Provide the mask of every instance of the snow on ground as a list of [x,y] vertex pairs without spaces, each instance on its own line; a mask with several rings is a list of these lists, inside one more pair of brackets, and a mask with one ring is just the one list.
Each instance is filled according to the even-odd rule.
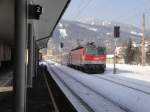
[[[118,69],[120,67],[123,69],[119,69],[119,71],[117,75],[114,78],[113,80],[118,83],[112,83],[114,82],[107,80],[102,79],[104,78],[97,77],[98,74],[89,75],[73,69],[69,68],[65,66],[62,66],[58,64],[54,63],[55,65],[56,66],[65,72],[73,77],[77,80],[83,83],[94,90],[95,91],[96,91],[107,99],[108,99],[124,108],[130,112],[149,112],[150,108],[149,103],[150,105],[150,95],[149,93],[150,89],[148,86],[148,81],[147,83],[139,81],[140,80],[135,80],[136,78],[133,80],[133,78],[129,78],[124,77],[125,75],[126,74],[133,76],[137,75],[141,76],[138,74],[136,74],[130,71],[131,67],[132,66],[128,66],[124,65],[120,66],[117,65]],[[111,66],[107,66],[107,71],[101,76],[107,78],[109,77],[107,76],[113,76]],[[138,89],[138,84],[141,84],[141,86],[145,87],[145,90],[143,88],[141,91],[139,87]],[[149,75],[143,73],[142,75]],[[118,76],[120,78],[115,78]],[[122,85],[118,84],[121,83]],[[125,86],[123,85],[124,83],[125,85]],[[145,91],[146,89],[148,91]],[[148,71],[147,67],[146,68]],[[50,61],[49,63],[51,63]],[[126,73],[124,73],[125,71]],[[99,100],[98,98],[97,100]],[[110,80],[110,77],[109,78]],[[71,83],[70,84],[71,86]]]
[[[61,89],[66,96],[74,106],[77,110],[79,112],[88,112],[88,111],[84,106],[76,97],[77,96],[74,96],[72,92],[64,85],[60,79],[58,79],[58,77],[50,71],[52,70],[50,69],[47,70],[51,73],[52,78],[55,80],[57,84]],[[50,64],[49,66],[51,66]]]
[[61,76],[61,80],[63,80],[74,92],[75,93],[80,96],[80,98],[84,100],[88,105],[90,105],[94,111],[95,112],[126,112],[124,111],[112,103],[108,101],[104,98],[101,96],[100,96],[96,93],[92,91],[88,88],[85,87],[81,84],[65,75],[61,72],[57,70],[58,69],[53,66],[50,67],[54,70],[56,71],[54,72],[57,72],[59,76],[60,78]]
[[96,28],[92,27],[82,24],[80,24],[80,26],[89,30],[97,32],[99,30]]
[[[150,66],[146,66],[134,65],[121,64],[117,64],[116,66],[117,70],[117,74],[115,75],[117,75],[129,78],[136,79],[143,81],[150,82]],[[107,64],[107,69],[109,72],[112,71],[113,67],[113,64]]]

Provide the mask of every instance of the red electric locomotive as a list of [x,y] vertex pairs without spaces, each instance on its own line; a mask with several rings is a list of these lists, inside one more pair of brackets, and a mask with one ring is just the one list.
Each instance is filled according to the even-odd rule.
[[97,46],[92,43],[90,43],[86,45],[81,47],[81,46],[71,50],[69,54],[69,66],[79,69],[80,69],[85,72],[92,73],[103,73],[105,71],[106,65],[106,51],[105,47],[95,47]]

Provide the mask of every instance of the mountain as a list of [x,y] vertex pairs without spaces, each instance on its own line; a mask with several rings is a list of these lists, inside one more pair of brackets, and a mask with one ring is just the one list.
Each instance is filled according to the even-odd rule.
[[[63,42],[64,44],[64,48],[63,48],[66,52],[73,48],[74,48],[80,44],[85,44],[88,42],[94,42],[99,46],[106,46],[107,48],[107,53],[113,53],[114,45],[114,41],[113,32],[115,24],[120,26],[120,38],[117,39],[117,46],[120,46],[127,45],[128,42],[131,37],[136,43],[140,43],[141,37],[141,30],[138,28],[131,25],[124,24],[115,22],[105,21],[92,18],[90,19],[87,18],[87,19],[76,21],[61,20],[59,24],[57,26],[53,34],[53,38],[50,39],[52,40],[48,43],[48,47],[52,48],[50,47],[56,46],[55,48],[57,49],[60,44],[60,42]],[[146,36],[147,38],[150,34],[149,31],[146,31]]]

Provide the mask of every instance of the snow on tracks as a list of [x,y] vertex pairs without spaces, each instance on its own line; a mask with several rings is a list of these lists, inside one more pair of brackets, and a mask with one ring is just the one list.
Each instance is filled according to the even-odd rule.
[[58,68],[58,65],[57,67],[55,66],[49,65],[52,67],[48,68],[50,72],[56,73],[54,74],[57,75],[65,84],[67,86],[75,93],[75,95],[79,97],[79,99],[82,99],[86,107],[88,107],[88,110],[91,112],[126,112],[111,102],[106,99],[94,90],[93,90],[85,85],[81,82],[77,80],[73,77],[71,76],[67,73],[63,71],[61,70],[63,69]]
[[[146,66],[136,65],[122,64],[116,64],[116,68],[120,70],[123,70],[132,72],[136,74],[149,75],[150,73],[150,66]],[[107,68],[113,68],[113,64],[107,64]]]
[[[150,105],[150,101],[149,88],[148,86],[144,86],[144,84],[138,85],[138,81],[134,82],[134,83],[126,78],[125,81],[119,81],[119,83],[115,83],[109,80],[104,80],[103,78],[99,78],[92,75],[88,75],[79,71],[74,70],[65,66],[62,66],[58,64],[55,64],[55,66],[59,67],[59,68],[65,72],[66,72],[77,80],[83,83],[90,88],[91,88],[95,91],[96,91],[102,95],[106,98],[110,100],[123,108],[124,108],[129,111],[134,112],[149,112],[150,108],[149,103]],[[119,79],[115,78],[113,80],[117,82],[118,82]],[[102,77],[105,77],[105,73],[104,76]],[[126,84],[128,85],[123,85]],[[120,83],[122,84],[119,84]]]

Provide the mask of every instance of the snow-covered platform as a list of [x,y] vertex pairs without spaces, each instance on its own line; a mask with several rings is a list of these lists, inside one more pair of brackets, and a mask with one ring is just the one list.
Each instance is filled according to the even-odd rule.
[[[150,108],[149,103],[150,105],[150,89],[149,82],[147,82],[125,77],[122,77],[121,74],[125,72],[121,72],[116,75],[112,75],[111,67],[108,66],[107,71],[103,74],[94,74],[90,75],[61,65],[50,61],[46,61],[45,63],[49,71],[53,78],[62,90],[67,97],[79,112],[126,112],[124,111],[131,112],[149,112]],[[130,74],[131,76],[132,72],[128,72],[128,76]]]

